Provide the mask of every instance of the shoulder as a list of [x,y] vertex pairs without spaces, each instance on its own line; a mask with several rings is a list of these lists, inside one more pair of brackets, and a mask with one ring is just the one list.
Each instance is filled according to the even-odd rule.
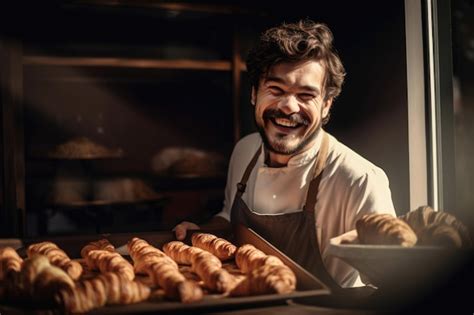
[[244,159],[249,156],[251,157],[258,149],[261,146],[262,142],[260,135],[257,133],[253,133],[248,135],[247,135],[240,139],[236,144],[233,151],[232,155],[233,157],[235,156],[241,159]]
[[231,164],[235,166],[238,165],[243,164],[247,165],[255,153],[259,148],[262,144],[261,136],[257,133],[253,133],[248,135],[247,135],[240,139],[236,144],[233,150],[231,158]]
[[329,134],[330,139],[329,144],[330,147],[329,152],[327,166],[328,171],[332,173],[341,179],[353,184],[357,182],[364,181],[371,179],[377,181],[379,180],[384,181],[388,181],[387,177],[384,171],[379,167],[336,139],[336,138]]

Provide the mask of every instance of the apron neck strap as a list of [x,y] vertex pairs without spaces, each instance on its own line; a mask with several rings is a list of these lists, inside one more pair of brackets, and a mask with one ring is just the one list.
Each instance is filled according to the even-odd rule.
[[314,165],[313,178],[310,183],[309,186],[306,199],[306,203],[304,207],[305,211],[313,212],[316,204],[320,181],[321,181],[323,171],[327,161],[329,144],[329,137],[327,133],[322,130],[320,131],[323,132],[323,137],[319,152],[316,161]]
[[246,184],[251,173],[258,160],[259,157],[262,150],[262,146],[260,146],[258,150],[257,150],[249,164],[246,169],[242,177],[241,181],[237,184],[237,188],[238,190],[237,192],[238,196],[243,196],[241,195],[245,192],[246,186]]

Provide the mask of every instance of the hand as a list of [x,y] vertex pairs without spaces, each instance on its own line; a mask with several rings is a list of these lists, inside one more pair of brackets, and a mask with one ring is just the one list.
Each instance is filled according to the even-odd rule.
[[175,230],[176,238],[179,240],[184,240],[185,236],[186,238],[187,230],[194,229],[199,229],[201,228],[197,225],[191,222],[184,221],[174,227],[173,230],[174,232]]

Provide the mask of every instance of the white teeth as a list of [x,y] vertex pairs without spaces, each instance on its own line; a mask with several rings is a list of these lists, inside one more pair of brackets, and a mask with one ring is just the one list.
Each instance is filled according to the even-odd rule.
[[298,124],[294,122],[289,121],[289,120],[282,118],[275,118],[275,122],[279,125],[281,125],[287,127],[296,127]]

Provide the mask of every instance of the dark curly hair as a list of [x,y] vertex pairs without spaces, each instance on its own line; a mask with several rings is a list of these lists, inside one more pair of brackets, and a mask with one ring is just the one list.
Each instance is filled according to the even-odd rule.
[[323,89],[324,96],[324,100],[334,99],[340,94],[345,75],[345,70],[339,57],[332,44],[333,40],[333,35],[329,28],[324,24],[305,19],[298,22],[289,24],[284,23],[277,27],[273,27],[262,33],[259,41],[256,45],[249,53],[246,62],[251,85],[257,90],[261,77],[266,75],[271,67],[280,62],[289,62],[302,61],[314,59],[322,62],[326,70]]

